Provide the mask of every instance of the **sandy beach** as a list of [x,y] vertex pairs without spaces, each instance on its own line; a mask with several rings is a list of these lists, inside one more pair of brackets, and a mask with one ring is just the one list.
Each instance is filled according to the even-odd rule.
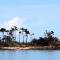
[[59,46],[58,48],[56,47],[55,47],[0,47],[0,50],[60,50]]

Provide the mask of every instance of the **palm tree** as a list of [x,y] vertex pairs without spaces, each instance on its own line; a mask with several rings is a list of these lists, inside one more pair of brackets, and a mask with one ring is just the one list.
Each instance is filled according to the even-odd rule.
[[14,28],[11,28],[11,30],[9,32],[10,37],[15,40],[13,34],[14,36],[13,32],[14,34]]
[[24,35],[25,29],[24,28],[20,28],[21,31],[22,29],[23,40],[23,44],[24,42]]
[[16,26],[14,26],[15,36],[15,41],[16,39],[16,31],[18,30]]
[[7,36],[9,34],[9,30],[6,30]]
[[32,33],[31,36],[31,41],[33,39],[32,36],[34,36],[34,33]]
[[26,46],[27,46],[28,34],[30,34],[30,32],[26,29],[25,28],[26,40]]
[[19,31],[19,44],[20,42],[20,37],[21,31]]
[[1,28],[0,31],[1,33],[2,31],[3,35],[4,37],[4,32],[6,32],[6,29],[5,28]]

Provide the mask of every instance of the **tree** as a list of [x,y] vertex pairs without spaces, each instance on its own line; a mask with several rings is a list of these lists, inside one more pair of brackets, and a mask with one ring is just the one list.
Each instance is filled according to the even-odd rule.
[[20,37],[21,31],[19,31],[19,44],[20,42]]
[[51,37],[55,34],[54,33],[53,31],[45,33],[47,34],[47,37]]
[[9,30],[6,30],[7,35],[9,35]]
[[9,30],[9,34],[13,41],[14,39],[15,41],[14,33],[13,35],[14,31],[14,28],[11,28],[11,30]]
[[1,28],[0,31],[1,33],[2,31],[3,35],[4,37],[4,32],[6,32],[6,29],[5,28]]
[[37,43],[38,39],[34,38],[34,40],[33,38],[31,42],[34,43],[32,44]]
[[10,43],[12,40],[10,36],[8,36],[4,35],[3,40],[5,41],[3,42]]
[[24,42],[24,35],[25,29],[24,28],[20,28],[21,32],[23,36],[23,44]]
[[15,36],[15,41],[16,39],[16,31],[18,30],[16,26],[14,26]]
[[31,41],[33,39],[32,36],[34,36],[34,33],[32,33],[31,36]]
[[26,39],[26,43],[27,45],[28,34],[30,34],[30,32],[26,29],[25,28]]
[[58,38],[53,36],[54,34],[54,32],[52,31],[48,32],[46,32],[46,37],[44,37],[45,42],[47,42],[50,47],[51,45],[53,46],[57,45],[55,44],[59,42],[59,39]]

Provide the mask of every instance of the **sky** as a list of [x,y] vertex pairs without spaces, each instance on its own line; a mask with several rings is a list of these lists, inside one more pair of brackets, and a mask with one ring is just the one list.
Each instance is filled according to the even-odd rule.
[[3,27],[7,29],[11,28],[10,27],[15,25],[19,27],[20,29],[20,27],[24,27],[28,29],[31,33],[34,33],[36,38],[41,37],[39,36],[44,36],[45,29],[46,30],[51,31],[52,29],[55,33],[55,37],[56,36],[60,38],[60,0],[0,0],[0,28]]

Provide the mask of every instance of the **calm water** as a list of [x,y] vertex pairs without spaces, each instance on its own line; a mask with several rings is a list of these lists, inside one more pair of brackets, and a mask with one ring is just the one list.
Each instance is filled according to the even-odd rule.
[[49,50],[45,51],[35,50],[10,50],[12,51],[6,50],[0,50],[0,60],[60,60],[60,50],[57,50],[53,51],[55,50],[51,51],[53,50],[49,51],[51,50],[47,51]]

